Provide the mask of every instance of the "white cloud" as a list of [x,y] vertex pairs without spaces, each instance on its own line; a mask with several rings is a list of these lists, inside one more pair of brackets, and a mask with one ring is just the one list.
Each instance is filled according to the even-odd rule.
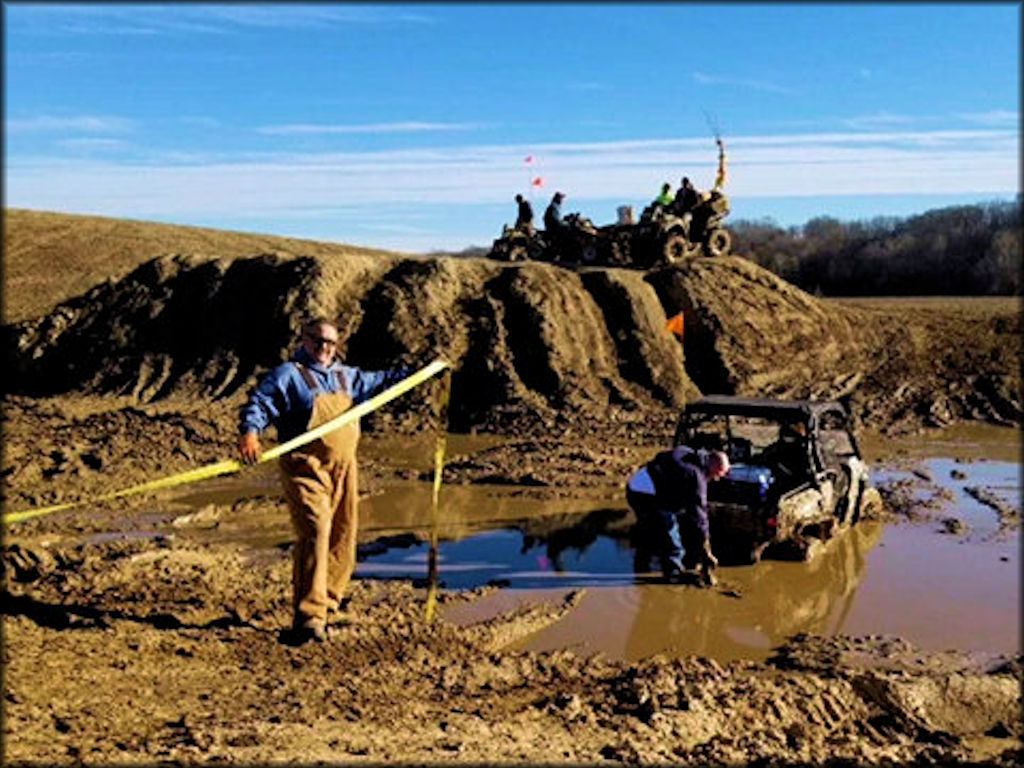
[[795,89],[764,81],[716,76],[694,71],[693,76],[694,81],[702,85],[722,85],[782,94],[790,94],[797,93]]
[[181,33],[194,34],[221,34],[249,30],[306,29],[328,29],[354,25],[429,24],[434,22],[429,15],[378,6],[360,6],[340,4],[208,4],[200,3],[134,4],[55,4],[13,4],[5,10],[10,18],[37,34],[144,36]]
[[[466,212],[488,206],[510,206],[513,192],[528,191],[531,177],[542,176],[546,184],[536,196],[545,199],[557,189],[568,193],[568,209],[588,213],[588,201],[618,200],[621,204],[644,205],[664,180],[675,184],[684,173],[704,188],[714,180],[717,155],[713,143],[706,138],[610,142],[485,145],[367,152],[210,154],[203,157],[146,155],[129,164],[98,158],[8,157],[6,172],[7,206],[155,220],[200,221],[211,227],[218,220],[294,221],[329,220],[333,210],[341,221],[367,226],[366,211],[450,210],[450,217],[441,216],[426,248],[443,241],[442,230],[464,231]],[[1014,194],[1019,191],[1020,139],[1015,129],[1013,130],[846,132],[794,135],[728,137],[728,193],[735,197],[762,197],[921,194]],[[397,227],[408,218],[396,214],[394,220],[375,220],[384,227]],[[532,153],[536,162],[526,167],[522,159]],[[351,235],[346,242],[365,243],[381,239],[360,240]],[[500,221],[483,229],[500,230]]]
[[927,119],[927,118],[916,117],[885,112],[880,112],[874,114],[844,118],[840,122],[847,127],[856,129],[879,128],[897,126],[906,126]]
[[11,119],[5,120],[5,130],[9,133],[24,133],[78,131],[94,133],[124,133],[132,131],[135,125],[134,121],[128,119],[116,117],[92,116],[59,117],[45,116],[37,116],[32,118]]
[[602,83],[590,81],[582,81],[580,82],[573,82],[567,83],[565,87],[569,90],[588,92],[597,92],[610,90],[609,86]]
[[258,133],[272,135],[294,135],[303,134],[307,135],[324,134],[365,134],[462,131],[479,129],[486,126],[480,123],[444,123],[413,121],[370,124],[291,124],[264,126],[256,129]]
[[130,145],[118,139],[100,138],[73,138],[56,142],[58,145],[65,148],[75,150],[117,150],[124,149]]
[[966,121],[989,126],[1019,126],[1020,120],[1020,116],[1019,112],[1004,110],[993,110],[988,112],[978,113],[960,113],[955,116]]

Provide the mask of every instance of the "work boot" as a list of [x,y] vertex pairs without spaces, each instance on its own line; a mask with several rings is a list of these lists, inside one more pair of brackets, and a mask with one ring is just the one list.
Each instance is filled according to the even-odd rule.
[[284,639],[287,644],[295,646],[305,645],[308,642],[322,643],[327,641],[328,636],[324,620],[310,619],[303,623],[293,626],[290,631]]

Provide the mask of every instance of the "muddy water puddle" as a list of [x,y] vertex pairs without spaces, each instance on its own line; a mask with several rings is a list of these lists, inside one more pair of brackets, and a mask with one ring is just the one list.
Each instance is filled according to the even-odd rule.
[[[655,654],[761,659],[794,634],[898,635],[928,650],[956,649],[986,653],[1020,653],[1020,558],[1017,526],[1005,524],[1020,515],[1021,467],[1017,433],[990,429],[970,438],[919,439],[906,445],[885,445],[888,458],[871,465],[876,485],[908,484],[910,501],[927,512],[893,522],[865,521],[832,541],[810,563],[763,561],[756,566],[719,567],[719,585],[710,589],[660,583],[655,573],[637,569],[629,533],[634,519],[617,493],[587,500],[540,501],[507,487],[475,485],[443,487],[438,528],[439,578],[444,588],[458,590],[493,584],[502,588],[476,601],[443,606],[441,617],[457,624],[471,624],[542,601],[560,602],[570,592],[583,591],[582,599],[567,617],[515,643],[515,649],[544,650],[571,648],[584,653],[598,652],[630,661]],[[362,540],[356,578],[426,581],[429,546],[430,483],[411,481],[392,484],[384,493],[360,500]],[[291,539],[286,513],[258,504],[208,530],[210,536],[243,540],[255,547],[285,547]],[[277,496],[275,473],[251,476],[247,489],[238,485],[209,488],[193,501],[228,503],[232,494]]]

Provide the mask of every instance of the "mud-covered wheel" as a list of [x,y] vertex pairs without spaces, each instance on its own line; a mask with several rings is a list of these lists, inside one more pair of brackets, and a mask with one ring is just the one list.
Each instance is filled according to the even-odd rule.
[[724,256],[729,252],[731,245],[731,237],[728,231],[720,228],[716,228],[709,233],[706,241],[704,247],[705,252],[707,256],[712,257]]
[[525,245],[513,245],[508,250],[507,260],[511,262],[528,260],[528,252]]
[[857,507],[851,520],[851,525],[862,519],[876,519],[880,517],[884,507],[881,495],[875,487],[869,487],[864,489],[858,502]]
[[497,241],[492,247],[490,254],[490,258],[501,261],[508,261],[508,251],[506,243],[503,241]]
[[772,542],[771,540],[756,543],[752,543],[749,551],[748,560],[748,564],[754,565],[760,562],[766,550]]
[[667,236],[662,249],[662,254],[664,262],[670,265],[679,264],[686,260],[688,255],[688,243],[685,237],[679,233]]
[[611,245],[611,260],[614,265],[623,266],[629,265],[631,261],[631,246],[629,236],[620,235],[614,239]]

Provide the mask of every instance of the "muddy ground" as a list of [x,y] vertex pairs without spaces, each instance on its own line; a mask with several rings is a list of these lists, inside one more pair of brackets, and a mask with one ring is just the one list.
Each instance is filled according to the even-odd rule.
[[[449,451],[445,482],[504,485],[537,498],[590,500],[616,494],[626,473],[668,441],[677,409],[700,392],[848,398],[865,427],[884,436],[971,420],[1020,426],[1020,308],[1017,300],[843,301],[811,297],[738,256],[655,273],[500,264],[481,259],[421,258],[291,243],[220,249],[214,232],[199,255],[161,229],[161,256],[118,262],[101,248],[87,287],[63,295],[41,265],[55,247],[74,254],[76,243],[156,237],[143,225],[78,217],[40,223],[37,216],[5,231],[6,268],[40,295],[11,314],[11,282],[5,282],[5,355],[11,375],[3,413],[4,513],[88,497],[234,456],[234,413],[256,377],[287,354],[302,316],[318,310],[340,317],[345,359],[368,368],[447,357],[452,363],[452,430],[497,436],[493,447]],[[7,526],[4,545],[4,759],[11,764],[204,762],[741,763],[1021,762],[1020,656],[981,660],[964,652],[926,653],[895,637],[793,637],[765,662],[654,658],[632,663],[560,652],[515,652],[506,646],[571,611],[577,594],[560,605],[536,605],[467,627],[424,619],[424,583],[357,579],[328,644],[293,648],[278,640],[289,619],[288,542],[269,549],[204,538],[167,492],[78,507]],[[394,435],[433,434],[438,383],[364,420],[363,493],[370,496],[397,483],[429,488],[430,455],[409,458],[393,448]],[[285,513],[280,497],[271,490],[207,508],[210,517]],[[687,319],[683,344],[663,331],[666,317],[681,310]],[[498,587],[443,593],[442,606],[473,599]],[[889,493],[890,514],[912,514],[911,494]]]

